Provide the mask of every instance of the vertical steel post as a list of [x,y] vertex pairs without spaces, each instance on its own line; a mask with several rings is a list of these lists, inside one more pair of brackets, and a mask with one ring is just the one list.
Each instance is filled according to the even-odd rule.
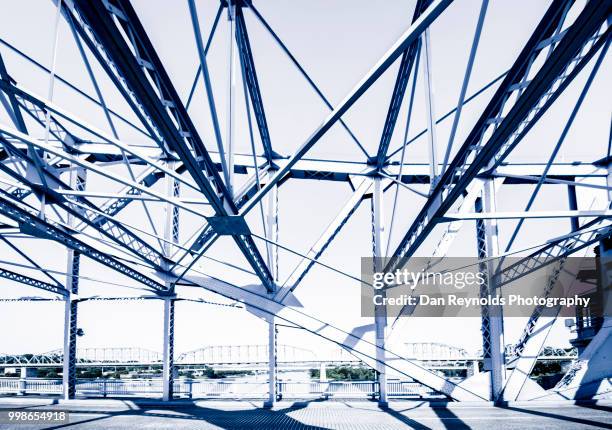
[[233,197],[234,167],[233,149],[235,130],[235,105],[236,83],[237,74],[236,69],[236,50],[234,44],[236,25],[235,21],[236,17],[236,6],[233,0],[227,1],[228,7],[229,39],[228,37],[229,50],[228,67],[228,108],[227,131],[227,151],[226,151],[229,182],[227,186],[230,195]]
[[163,351],[162,364],[163,368],[162,372],[163,384],[163,401],[167,401],[172,400],[173,396],[174,374],[174,310],[175,302],[172,297],[165,297],[163,301],[164,303],[163,323],[164,327],[163,340]]
[[423,74],[425,90],[425,96],[427,120],[428,140],[428,148],[430,160],[430,182],[432,190],[437,183],[438,169],[436,142],[436,121],[434,101],[434,91],[431,72],[431,47],[430,43],[429,28],[423,32],[422,39],[422,47],[421,54],[423,58],[421,62],[423,69]]
[[[505,381],[505,360],[503,318],[503,309],[500,305],[481,306],[484,370],[490,370],[490,396],[492,401],[499,401]],[[496,257],[499,253],[497,220],[493,219],[477,220],[476,224],[477,230],[477,243],[479,260]],[[495,188],[493,180],[485,180],[483,188],[482,197],[476,200],[476,212],[483,212],[492,213],[496,211],[495,198]],[[496,288],[494,275],[495,271],[495,263],[492,259],[480,264],[481,270],[488,274],[486,283],[481,288],[481,297],[494,297],[499,294]]]
[[[386,235],[384,222],[383,199],[383,186],[379,177],[374,179],[374,188],[372,202],[372,222],[373,244],[374,272],[381,272],[385,266],[383,259],[386,248]],[[386,305],[375,305],[374,313],[375,325],[375,343],[376,347],[377,375],[379,386],[379,406],[384,407],[388,406],[387,389],[386,360],[385,344],[387,321]]]
[[[596,323],[598,332],[602,326],[607,326],[610,319],[608,316],[612,311],[612,307],[610,299],[612,294],[610,285],[612,284],[612,271],[610,270],[612,257],[612,253],[610,250],[610,243],[611,239],[609,237],[600,239],[599,248],[599,265],[601,273],[601,279],[598,291],[600,303],[602,304],[600,322]],[[606,184],[609,187],[607,192],[608,204],[609,208],[612,201],[612,157],[609,156],[605,159],[607,171]]]
[[[76,395],[76,369],[77,319],[78,303],[77,299],[79,284],[80,258],[80,252],[70,249],[67,252],[67,272],[66,285],[70,294],[66,297],[64,313],[64,332],[63,355],[62,394],[64,399],[74,399]],[[70,186],[78,191],[85,190],[86,170],[74,168],[70,173]],[[68,214],[67,219],[68,225],[74,225],[75,220],[73,215]]]
[[[278,186],[276,185],[268,192],[268,210],[266,230],[267,235],[270,242],[267,242],[268,267],[275,282],[278,280],[278,246],[273,243],[278,243]],[[269,178],[271,179],[277,171],[271,169],[268,174]]]
[[[175,304],[173,287],[171,283],[166,283],[170,295],[164,298],[163,327],[162,375],[162,391],[163,401],[168,401],[173,399],[174,377],[174,328]],[[164,245],[164,255],[169,259],[173,251],[173,245],[179,242],[179,214],[178,207],[168,203],[165,208]],[[180,183],[170,176],[166,174],[166,194],[175,198],[180,197]],[[168,168],[174,168],[170,164]]]
[[277,379],[277,335],[278,333],[274,316],[271,316],[268,321],[269,325],[268,330],[268,348],[269,366],[268,371],[269,375],[268,382],[269,383],[268,398],[264,403],[264,407],[269,408],[273,407],[278,398]]
[[606,162],[606,167],[608,172],[606,178],[606,184],[608,188],[609,186],[607,193],[608,201],[612,203],[612,157],[607,157]]
[[[568,195],[568,204],[569,210],[573,211],[578,210],[577,197],[576,192],[576,188],[574,185],[570,185],[567,187]],[[577,217],[570,218],[571,228],[572,231],[576,231],[579,230],[579,218]]]
[[[274,316],[270,316],[268,320],[269,325],[268,348],[268,360],[269,366],[268,370],[269,382],[269,395],[268,399],[264,404],[265,407],[273,407],[278,397],[277,366],[277,330]],[[269,240],[274,243],[278,243],[278,188],[276,184],[269,192],[268,199],[266,224],[266,232]],[[278,247],[272,243],[267,242],[268,266],[274,282],[278,281]],[[276,171],[269,171],[269,177],[273,176]]]

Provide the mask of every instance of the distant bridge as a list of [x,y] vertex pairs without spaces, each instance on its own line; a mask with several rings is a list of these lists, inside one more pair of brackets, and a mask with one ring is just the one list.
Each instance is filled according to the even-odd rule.
[[[264,368],[268,362],[268,345],[213,345],[178,354],[175,359],[175,365],[183,367],[190,366],[208,366],[217,369],[253,369]],[[98,367],[109,366],[153,366],[162,364],[162,353],[138,347],[104,347],[102,348],[77,348],[77,365]],[[331,356],[327,357],[319,357],[311,350],[294,346],[281,344],[277,346],[278,362],[280,367],[303,368],[317,367],[319,363],[338,364],[358,364],[362,362],[344,350],[340,350]],[[40,354],[0,354],[0,367],[56,367],[63,365],[63,356],[61,348]]]
[[[268,362],[268,345],[212,345],[175,355],[175,366],[187,367],[207,366],[217,369],[251,370],[264,369]],[[97,367],[113,366],[142,367],[162,365],[162,353],[138,347],[105,347],[103,348],[77,348],[77,365]],[[427,367],[435,369],[465,368],[482,359],[481,353],[471,354],[461,348],[439,343],[406,343],[404,356],[409,359],[418,360]],[[352,365],[361,364],[360,360],[341,348],[325,356],[317,354],[311,350],[290,345],[279,344],[277,350],[279,368],[299,369],[316,367],[323,363],[330,365]],[[0,354],[0,368],[15,367],[57,367],[63,365],[63,356],[61,348],[40,354]],[[567,361],[576,358],[575,351],[548,347],[543,349],[537,360],[548,360]],[[508,362],[513,359],[512,350],[507,351]]]

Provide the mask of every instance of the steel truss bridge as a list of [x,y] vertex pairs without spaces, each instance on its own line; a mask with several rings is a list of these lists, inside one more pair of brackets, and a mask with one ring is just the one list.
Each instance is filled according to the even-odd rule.
[[[2,255],[15,256],[0,263],[0,276],[27,300],[33,288],[65,301],[64,397],[75,397],[78,321],[79,288],[91,279],[80,269],[83,258],[110,270],[164,302],[164,347],[161,353],[164,399],[173,398],[173,368],[182,358],[174,353],[174,302],[185,299],[184,288],[197,286],[234,302],[269,322],[268,355],[271,403],[275,400],[275,368],[280,359],[276,337],[276,323],[299,328],[345,348],[360,361],[379,370],[380,403],[386,402],[386,373],[394,372],[411,378],[455,400],[513,400],[530,395],[522,391],[552,326],[542,316],[543,309],[536,306],[520,338],[513,341],[513,369],[507,368],[502,317],[487,306],[482,308],[482,357],[489,372],[485,390],[457,383],[395,352],[391,341],[402,321],[388,321],[384,308],[377,306],[370,330],[372,342],[357,328],[326,324],[313,309],[294,308],[294,297],[315,265],[360,283],[358,277],[322,261],[360,206],[370,205],[372,224],[363,234],[371,239],[373,257],[390,256],[382,269],[393,272],[432,241],[435,258],[445,256],[460,231],[475,227],[476,247],[472,253],[487,266],[492,257],[517,251],[523,260],[502,270],[483,287],[485,295],[543,267],[555,265],[545,294],[551,291],[570,255],[579,255],[609,238],[612,176],[609,142],[585,142],[585,159],[561,163],[557,156],[573,123],[593,119],[578,115],[590,89],[608,55],[611,1],[552,0],[510,64],[502,66],[497,77],[473,93],[469,92],[480,40],[493,36],[485,26],[492,3],[482,0],[462,71],[455,108],[442,114],[435,109],[431,32],[449,30],[439,25],[440,19],[474,7],[459,0],[416,0],[403,32],[342,101],[333,104],[274,27],[254,0],[224,0],[213,5],[217,12],[211,28],[202,28],[202,14],[211,15],[210,3],[186,1],[197,71],[188,97],[181,97],[170,72],[178,67],[163,59],[138,11],[129,0],[72,0],[52,2],[55,12],[52,63],[48,68],[7,34],[0,46],[0,210]],[[252,32],[254,26],[266,32],[328,110],[322,122],[299,146],[285,148],[273,131],[280,120],[271,113]],[[279,189],[298,181],[308,184],[313,180],[346,183],[350,191],[345,204],[316,239],[298,250],[284,245],[279,233]],[[383,75],[395,74],[385,119],[374,148],[363,141],[346,114]],[[570,86],[580,85],[569,116],[557,122],[552,153],[538,153],[533,162],[517,163],[511,157]],[[547,240],[519,250],[514,243],[526,219],[568,219],[567,228]],[[228,83],[217,82],[209,70],[210,46],[219,43],[213,35],[226,25],[230,38],[227,44]],[[351,158],[311,156],[335,125],[354,148]],[[33,257],[23,238],[33,239],[67,255],[67,271],[59,271]],[[59,50],[68,50],[81,63],[91,92],[56,71]],[[223,272],[208,277],[201,263],[210,259],[214,244],[227,241],[243,260],[223,261]],[[496,211],[496,197],[511,185],[529,190],[529,204],[512,212]],[[567,195],[567,210],[530,210],[540,204],[540,189],[553,187]],[[583,353],[581,364],[605,347],[609,328],[603,328]],[[300,258],[287,279],[279,279],[279,255],[282,251]],[[29,89],[30,71],[47,74],[50,90],[46,95]],[[580,366],[564,382],[564,392],[590,382]],[[419,211],[413,216],[398,212],[398,193],[409,195]],[[461,121],[463,107],[477,98],[482,104],[475,122]],[[420,139],[429,152],[427,163],[416,163],[411,144]],[[504,251],[500,246],[500,219],[515,220]],[[189,109],[194,102],[205,106],[206,122],[202,126]],[[54,102],[55,86],[71,94],[78,103]],[[417,108],[425,111],[426,127],[415,131],[412,114]],[[248,131],[248,153],[238,151],[237,128]],[[589,207],[578,197],[587,192],[598,192],[601,198]],[[61,28],[74,39],[71,45],[57,41]],[[417,106],[416,85],[423,85],[424,101]],[[227,90],[226,110],[215,96]],[[442,121],[453,122],[447,137],[442,131]],[[97,114],[79,107],[81,102],[96,106]],[[391,210],[386,212],[385,194],[393,196]],[[400,227],[393,221],[409,217],[408,227]],[[236,272],[249,280],[237,282]]]
[[[207,366],[219,369],[257,370],[269,364],[268,345],[213,345],[178,354],[175,360],[175,366]],[[142,348],[124,347],[107,347],[105,348],[77,348],[76,366],[105,367],[121,366],[138,367],[158,366],[163,364],[163,353]],[[405,350],[408,358],[420,361],[428,369],[439,369],[466,368],[483,359],[482,354],[470,354],[460,348],[438,343],[408,343]],[[278,344],[277,349],[277,365],[281,368],[315,368],[321,364],[330,365],[362,365],[361,361],[340,349],[334,354],[320,356],[311,350],[288,345]],[[57,349],[41,354],[0,354],[0,367],[63,367],[63,350]],[[576,351],[546,347],[538,358],[539,361],[570,361],[577,358]]]

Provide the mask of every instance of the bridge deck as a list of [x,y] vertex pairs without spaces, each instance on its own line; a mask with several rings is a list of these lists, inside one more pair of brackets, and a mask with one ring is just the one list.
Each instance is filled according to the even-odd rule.
[[[57,409],[70,411],[70,425],[59,425],[63,428],[96,429],[117,429],[146,427],[158,429],[217,429],[221,428],[242,429],[258,428],[273,429],[289,428],[296,429],[382,429],[429,428],[434,429],[457,428],[488,429],[496,428],[523,429],[528,424],[534,428],[572,429],[577,428],[612,428],[612,415],[609,404],[596,406],[550,405],[514,405],[507,408],[484,406],[449,404],[431,405],[413,402],[392,402],[387,410],[381,410],[372,402],[281,402],[272,410],[262,409],[259,404],[251,402],[225,402],[213,401],[173,403],[169,406],[152,403],[140,403],[117,401],[82,401],[45,407],[45,400],[27,399],[0,399],[0,409],[26,407],[30,411],[38,409]],[[35,428],[59,428],[56,423]]]

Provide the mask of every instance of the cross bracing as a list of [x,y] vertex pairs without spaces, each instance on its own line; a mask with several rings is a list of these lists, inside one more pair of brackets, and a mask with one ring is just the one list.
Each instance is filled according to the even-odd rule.
[[[540,157],[536,147],[528,161],[512,157],[524,145],[547,137],[532,134],[571,89],[581,84],[587,101],[592,81],[601,80],[609,43],[610,1],[551,1],[510,63],[501,65],[494,78],[477,86],[469,84],[479,66],[478,45],[492,36],[486,26],[488,1],[482,2],[456,108],[436,116],[434,91],[436,40],[429,35],[441,30],[438,22],[470,6],[451,0],[417,1],[406,14],[404,31],[341,102],[333,102],[265,16],[258,3],[247,0],[220,1],[210,35],[199,16],[210,7],[193,0],[184,3],[197,71],[188,101],[181,97],[174,64],[158,52],[156,41],[138,6],[127,0],[73,0],[52,3],[75,45],[55,44],[53,50],[72,49],[86,71],[91,93],[36,59],[8,37],[1,37],[0,91],[3,113],[0,129],[0,209],[3,237],[15,241],[27,236],[57,244],[75,254],[64,284],[43,278],[45,268],[24,275],[8,265],[0,274],[3,278],[65,297],[75,321],[81,257],[87,258],[165,298],[171,311],[165,365],[172,367],[174,304],[187,284],[245,303],[246,307],[337,343],[374,367],[382,365],[417,380],[456,399],[483,399],[482,395],[459,386],[394,353],[391,346],[376,345],[334,324],[320,331],[316,309],[292,310],[292,297],[305,289],[314,267],[331,270],[358,285],[359,274],[324,262],[336,242],[351,240],[341,233],[357,234],[354,219],[364,209],[363,200],[382,201],[394,192],[390,235],[382,240],[390,258],[386,270],[393,271],[435,241],[436,257],[447,254],[459,232],[477,225],[482,242],[497,234],[503,220],[561,219],[569,225],[547,239],[522,244],[524,259],[499,273],[499,288],[543,266],[560,261],[610,236],[609,173],[609,154],[609,142],[587,142],[593,148],[583,159],[567,160]],[[278,137],[281,124],[267,76],[271,69],[258,61],[261,30],[271,38],[327,109],[320,124],[290,144]],[[299,248],[283,245],[282,193],[297,193],[314,182],[344,186],[341,208]],[[562,210],[541,199],[551,210],[496,211],[473,208],[487,192],[499,195],[512,186],[530,190],[533,184],[546,188],[566,188],[607,196],[599,207],[577,206]],[[385,117],[372,145],[359,136],[377,125],[349,121],[351,113],[384,78],[394,83],[385,96]],[[229,31],[227,81],[208,69],[215,31],[226,20]],[[249,290],[222,272],[202,278],[202,262],[221,246],[232,247],[222,262],[228,274],[240,270],[247,284],[260,289]],[[7,58],[19,58],[49,78],[51,92],[30,91],[27,75]],[[102,110],[102,117],[53,96],[53,88],[62,85]],[[323,156],[317,151],[343,139],[352,154]],[[515,350],[519,356],[538,317],[537,308]],[[396,195],[409,196],[416,213],[403,214]],[[427,140],[427,160],[411,155],[412,147]],[[414,105],[417,83],[424,84],[425,107]],[[440,146],[443,125],[454,119],[447,146]],[[187,108],[195,103],[206,105],[204,122]],[[76,322],[66,331],[66,343],[74,353]],[[371,225],[376,238],[386,219],[379,212]],[[425,111],[425,128],[411,116],[412,109]],[[34,267],[25,247],[18,263]],[[477,109],[473,123],[459,116],[469,109]],[[288,264],[279,254],[291,255],[298,264]],[[286,224],[296,230],[308,219]],[[483,345],[488,345],[489,330],[483,330]],[[498,251],[476,255],[484,260]],[[506,252],[521,251],[510,243]],[[217,94],[228,91],[223,104]]]

